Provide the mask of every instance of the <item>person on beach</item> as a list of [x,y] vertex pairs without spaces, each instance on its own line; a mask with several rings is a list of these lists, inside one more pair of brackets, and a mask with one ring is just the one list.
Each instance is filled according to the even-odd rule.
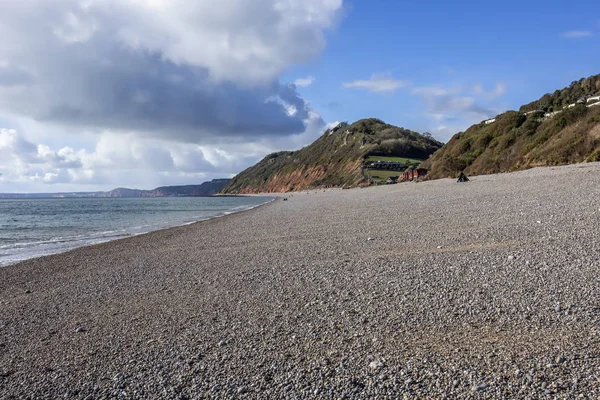
[[459,177],[457,181],[457,183],[464,182],[468,182],[469,180],[465,174],[464,175],[464,171],[461,171]]

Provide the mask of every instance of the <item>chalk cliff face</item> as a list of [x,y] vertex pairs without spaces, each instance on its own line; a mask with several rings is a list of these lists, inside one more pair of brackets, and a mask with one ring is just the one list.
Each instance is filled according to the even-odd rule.
[[556,165],[600,160],[600,75],[590,77],[573,82],[569,87],[545,95],[538,100],[521,107],[519,111],[509,111],[475,125],[465,131],[454,135],[448,143],[421,165],[429,171],[428,178],[432,179],[456,176],[463,170],[469,175],[486,174],[513,171],[538,166]]
[[356,186],[365,181],[362,168],[368,155],[394,156],[421,159],[425,159],[443,144],[428,136],[387,124],[377,119],[364,119],[351,124],[343,123],[325,133],[310,145],[300,150],[291,152],[287,151],[270,154],[254,166],[244,171],[232,179],[222,192],[234,194],[299,191],[314,188]]

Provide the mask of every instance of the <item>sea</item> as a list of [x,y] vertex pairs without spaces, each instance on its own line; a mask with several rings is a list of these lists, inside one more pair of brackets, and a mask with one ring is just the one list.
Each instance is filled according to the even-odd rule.
[[161,197],[157,198],[66,198],[0,199],[0,268],[26,259],[63,252],[76,248],[149,232],[165,228],[184,225],[254,208],[273,199],[265,197]]

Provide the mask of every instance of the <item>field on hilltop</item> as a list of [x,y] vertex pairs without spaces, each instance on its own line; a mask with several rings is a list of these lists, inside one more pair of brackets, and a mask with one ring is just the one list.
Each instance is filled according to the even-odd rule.
[[223,193],[248,193],[297,191],[311,188],[335,186],[339,187],[356,186],[368,179],[364,171],[364,167],[368,160],[400,160],[412,162],[416,164],[427,158],[442,146],[440,142],[429,136],[385,123],[381,120],[372,118],[358,121],[352,124],[342,123],[326,132],[312,144],[298,151],[284,151],[270,154],[257,164],[239,174],[224,188]]

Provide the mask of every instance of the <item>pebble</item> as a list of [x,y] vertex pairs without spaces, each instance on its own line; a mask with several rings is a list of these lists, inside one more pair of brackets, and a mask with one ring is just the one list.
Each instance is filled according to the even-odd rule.
[[[295,196],[293,202],[279,202],[227,217],[93,246],[0,269],[0,343],[0,398],[113,398],[126,395],[130,398],[240,398],[424,398],[577,398],[582,392],[586,398],[600,398],[597,378],[600,349],[597,304],[599,266],[597,229],[596,190],[600,185],[600,164],[588,163],[554,170],[534,168],[523,172],[476,177],[477,184],[466,189],[442,180],[420,185],[393,185],[362,190]],[[529,218],[552,221],[552,240],[545,228],[533,229]],[[75,328],[85,326],[94,334],[71,334]],[[377,245],[366,241],[372,231],[378,234]],[[22,296],[25,289],[35,290],[35,296]],[[451,251],[434,251],[438,245]]]
[[376,360],[374,361],[373,361],[369,364],[369,368],[373,370],[376,370],[381,368],[385,365],[380,361]]
[[488,388],[489,386],[486,382],[482,383],[472,387],[472,391],[482,391]]

